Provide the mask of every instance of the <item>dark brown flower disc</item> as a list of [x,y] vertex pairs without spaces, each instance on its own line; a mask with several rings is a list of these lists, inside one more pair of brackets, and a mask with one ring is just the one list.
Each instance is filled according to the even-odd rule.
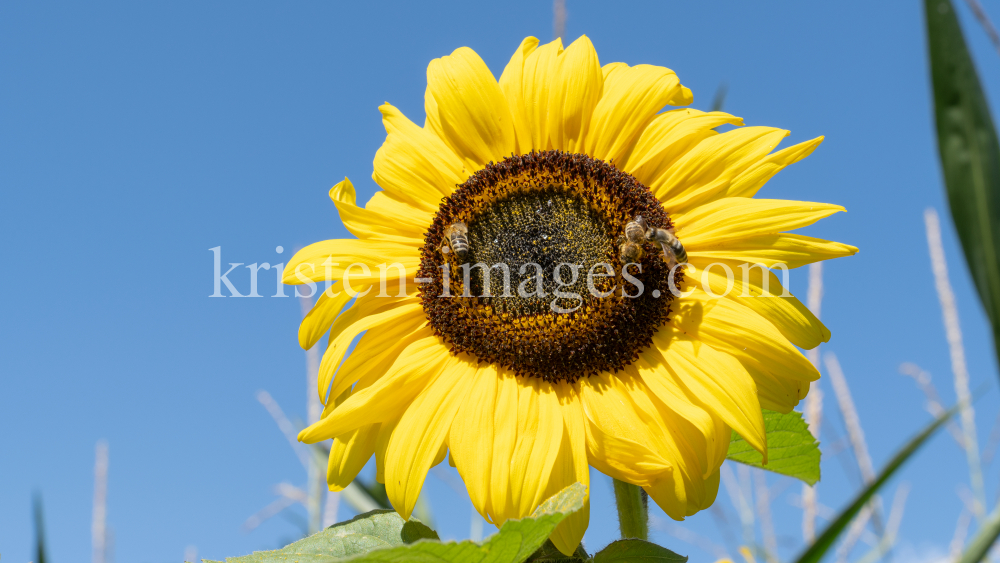
[[[581,154],[547,151],[510,157],[476,172],[442,203],[426,235],[418,277],[432,280],[421,286],[421,301],[430,325],[455,351],[468,353],[480,360],[512,369],[517,374],[552,381],[574,381],[586,375],[618,371],[635,360],[670,314],[669,271],[658,245],[644,244],[644,256],[623,275],[619,250],[627,223],[640,214],[651,227],[671,228],[670,219],[660,203],[645,185],[609,164]],[[468,254],[461,260],[443,238],[446,228],[460,220],[467,225]]]

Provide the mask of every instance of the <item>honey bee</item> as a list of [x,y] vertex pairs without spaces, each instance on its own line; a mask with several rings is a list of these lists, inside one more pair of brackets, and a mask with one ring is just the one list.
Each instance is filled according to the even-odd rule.
[[620,245],[620,256],[623,264],[636,263],[641,259],[644,253],[642,247],[639,245],[630,241],[627,241]]
[[467,234],[469,229],[463,221],[457,221],[445,229],[441,247],[443,253],[447,254],[451,250],[457,255],[459,259],[464,261],[468,253],[469,247]]
[[642,244],[645,240],[644,236],[646,231],[648,230],[648,226],[644,218],[640,215],[626,225],[625,230],[626,239],[637,244]]
[[672,269],[679,263],[687,263],[687,254],[682,244],[676,236],[670,230],[651,227],[646,230],[645,238],[650,241],[656,242],[660,244],[668,263],[668,266]]
[[636,263],[641,259],[644,253],[642,245],[645,241],[644,234],[647,229],[647,225],[645,221],[641,216],[637,216],[635,219],[626,224],[625,231],[625,236],[626,240],[620,247],[620,255],[623,263]]

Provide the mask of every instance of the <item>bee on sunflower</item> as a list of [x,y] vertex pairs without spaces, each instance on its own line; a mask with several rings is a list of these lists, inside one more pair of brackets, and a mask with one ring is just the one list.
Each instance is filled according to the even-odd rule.
[[[523,40],[497,81],[477,53],[464,47],[429,63],[423,128],[388,103],[380,107],[388,137],[375,155],[373,179],[382,188],[361,208],[347,178],[329,192],[345,226],[356,238],[318,242],[299,251],[287,266],[283,281],[290,284],[343,280],[322,293],[299,329],[300,344],[308,350],[329,330],[329,343],[320,367],[318,392],[326,405],[321,420],[301,432],[299,439],[311,443],[333,438],[327,477],[331,491],[345,488],[374,454],[378,478],[397,512],[408,519],[430,468],[448,458],[462,476],[474,506],[491,524],[528,516],[543,500],[576,481],[589,485],[589,467],[643,489],[671,518],[682,519],[713,504],[732,430],[767,456],[761,408],[789,412],[820,375],[800,351],[827,342],[831,334],[765,267],[794,267],[858,252],[854,247],[788,232],[843,210],[837,205],[753,198],[775,173],[811,154],[823,137],[772,152],[788,131],[767,127],[744,127],[741,119],[725,113],[663,108],[691,104],[692,97],[673,71],[655,65],[601,64],[590,40],[585,35],[564,49],[560,39],[541,46],[532,36]],[[589,507],[562,521],[550,538],[562,553],[573,553],[589,523]],[[508,282],[511,271],[521,275],[515,291]],[[492,265],[505,266],[503,280]]]

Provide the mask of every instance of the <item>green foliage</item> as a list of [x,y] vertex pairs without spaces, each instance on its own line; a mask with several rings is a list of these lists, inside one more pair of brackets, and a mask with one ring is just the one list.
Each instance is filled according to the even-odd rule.
[[355,562],[392,562],[521,563],[534,555],[533,561],[539,562],[583,560],[587,554],[578,548],[579,558],[556,557],[554,548],[544,550],[548,537],[563,519],[582,508],[587,497],[587,488],[579,482],[566,488],[540,505],[529,518],[507,521],[496,534],[481,544],[469,541],[441,543],[435,532],[417,520],[404,521],[394,511],[376,510],[335,526],[275,551],[257,552],[249,556],[226,559],[226,563],[277,563],[281,562],[324,563],[347,560]]
[[895,473],[928,439],[939,428],[958,411],[959,407],[955,406],[935,420],[899,450],[882,470],[873,482],[860,492],[848,507],[841,512],[797,559],[797,563],[818,563],[845,530],[854,518],[877,492]]
[[376,510],[358,516],[351,520],[330,527],[318,533],[291,544],[279,550],[259,552],[246,556],[226,559],[226,563],[274,563],[281,562],[324,563],[366,553],[372,550],[407,545],[422,539],[438,539],[438,534],[416,519],[405,521],[393,510]]
[[802,480],[809,485],[813,485],[820,480],[820,461],[821,455],[818,443],[810,432],[800,413],[794,411],[786,414],[765,410],[763,412],[768,448],[768,463],[764,466],[762,455],[733,431],[726,459],[731,460]]
[[957,563],[977,563],[985,559],[992,545],[1000,535],[1000,507],[997,507],[989,517],[981,526],[977,534],[959,559]]
[[530,517],[519,520],[510,520],[504,523],[499,532],[480,545],[470,541],[441,543],[437,542],[421,542],[408,546],[372,551],[351,561],[398,563],[414,562],[497,563],[519,563],[525,561],[541,547],[558,524],[569,515],[581,509],[586,499],[587,489],[583,484],[577,483],[566,488],[540,505]]
[[593,561],[595,563],[631,563],[639,561],[653,563],[685,563],[689,558],[677,554],[665,548],[650,542],[637,539],[624,539],[613,542],[595,555]]
[[987,103],[952,4],[951,0],[924,0],[928,37],[929,55],[938,146],[950,209],[969,267],[981,300],[992,325],[995,347],[1000,351],[1000,202],[1000,145]]

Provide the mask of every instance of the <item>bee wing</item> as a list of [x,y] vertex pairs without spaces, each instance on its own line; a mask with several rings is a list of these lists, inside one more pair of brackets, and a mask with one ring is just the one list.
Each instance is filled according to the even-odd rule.
[[672,248],[668,244],[661,242],[660,245],[663,252],[666,260],[671,270],[677,265],[677,259],[675,254]]

